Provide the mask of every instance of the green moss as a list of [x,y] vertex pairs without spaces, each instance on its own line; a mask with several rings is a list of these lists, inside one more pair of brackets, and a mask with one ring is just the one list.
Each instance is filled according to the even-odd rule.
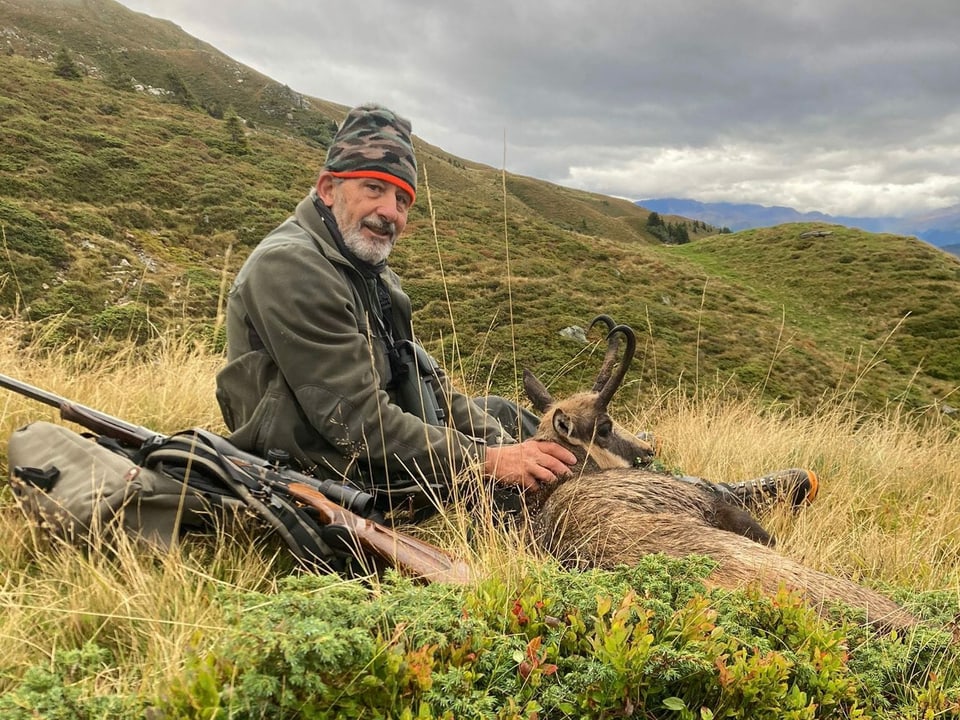
[[64,210],[65,221],[64,228],[76,229],[83,232],[108,238],[114,237],[115,227],[109,218],[105,216],[99,208],[79,205]]
[[0,222],[5,246],[11,250],[36,257],[56,265],[63,265],[69,257],[64,243],[58,236],[47,229],[37,216],[15,201],[0,199]]
[[31,304],[31,314],[34,319],[42,319],[56,315],[71,315],[78,319],[90,318],[101,311],[108,296],[101,282],[95,285],[73,281],[69,281],[59,285],[55,286],[46,291]]
[[[0,301],[11,313],[24,311],[35,299],[40,298],[45,291],[43,287],[56,277],[56,269],[43,259],[34,257],[14,251],[0,255]],[[27,312],[28,318],[33,316]]]
[[135,292],[137,300],[146,306],[155,307],[164,305],[168,299],[167,293],[161,285],[151,281],[145,281],[138,286]]
[[105,207],[102,211],[111,224],[122,227],[146,230],[161,226],[158,216],[152,207],[142,202],[134,201],[119,203]]
[[131,302],[122,305],[112,306],[104,309],[93,316],[90,323],[93,331],[98,335],[141,342],[154,335],[154,328],[150,321],[149,310],[145,305],[135,302]]

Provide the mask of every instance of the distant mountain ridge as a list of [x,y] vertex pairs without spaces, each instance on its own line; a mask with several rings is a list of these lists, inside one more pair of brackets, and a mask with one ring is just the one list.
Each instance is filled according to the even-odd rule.
[[678,215],[702,221],[717,227],[724,227],[734,231],[763,227],[768,227],[791,222],[825,222],[857,228],[871,232],[883,232],[916,237],[955,254],[960,250],[960,205],[931,212],[900,217],[875,217],[833,216],[818,212],[801,212],[789,207],[727,202],[705,203],[690,199],[670,198],[637,200],[637,205],[661,214]]

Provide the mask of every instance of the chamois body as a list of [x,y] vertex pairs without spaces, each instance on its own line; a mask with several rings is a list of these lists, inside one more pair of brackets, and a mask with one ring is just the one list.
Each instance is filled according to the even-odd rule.
[[870,623],[882,627],[908,627],[916,620],[896,603],[882,595],[846,579],[817,571],[741,534],[718,528],[710,520],[711,504],[700,497],[706,493],[694,486],[654,472],[622,468],[575,476],[555,487],[532,518],[532,530],[539,543],[563,562],[579,567],[611,568],[621,564],[634,564],[647,554],[663,553],[674,558],[704,554],[720,563],[707,579],[708,585],[731,590],[756,585],[772,595],[782,585],[803,595],[806,602],[820,612],[836,601],[864,610]]
[[[782,586],[800,593],[809,604],[821,613],[834,601],[864,610],[871,625],[899,628],[915,625],[916,619],[891,599],[846,579],[806,567],[768,546],[769,536],[747,512],[728,503],[710,489],[674,479],[671,475],[638,468],[653,450],[613,424],[605,409],[623,378],[635,350],[635,337],[628,326],[615,326],[606,316],[599,316],[610,328],[607,354],[594,389],[555,403],[546,388],[529,371],[524,374],[525,388],[535,407],[544,414],[536,437],[565,445],[580,459],[569,477],[531,497],[531,530],[542,547],[566,563],[581,567],[608,567],[635,563],[645,555],[660,553],[675,557],[704,554],[720,563],[706,581],[712,586],[732,590],[755,584],[772,595]],[[628,342],[615,376],[610,376],[617,349],[616,334],[622,334]]]

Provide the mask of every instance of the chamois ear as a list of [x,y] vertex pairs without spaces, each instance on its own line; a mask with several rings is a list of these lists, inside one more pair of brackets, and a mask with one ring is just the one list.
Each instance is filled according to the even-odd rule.
[[538,379],[528,369],[524,369],[523,374],[523,382],[525,391],[527,396],[531,401],[535,409],[542,414],[546,412],[547,408],[553,403],[552,397],[544,384]]
[[561,409],[557,409],[553,415],[552,422],[554,430],[560,437],[569,441],[573,441],[573,429],[574,425],[571,418]]

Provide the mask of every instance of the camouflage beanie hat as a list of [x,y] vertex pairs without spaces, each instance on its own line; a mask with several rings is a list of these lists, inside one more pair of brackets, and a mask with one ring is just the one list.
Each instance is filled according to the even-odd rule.
[[417,165],[413,147],[411,123],[384,107],[373,103],[352,109],[341,124],[328,150],[324,170],[340,178],[373,177],[392,183],[409,193],[412,201],[415,197],[417,178]]

